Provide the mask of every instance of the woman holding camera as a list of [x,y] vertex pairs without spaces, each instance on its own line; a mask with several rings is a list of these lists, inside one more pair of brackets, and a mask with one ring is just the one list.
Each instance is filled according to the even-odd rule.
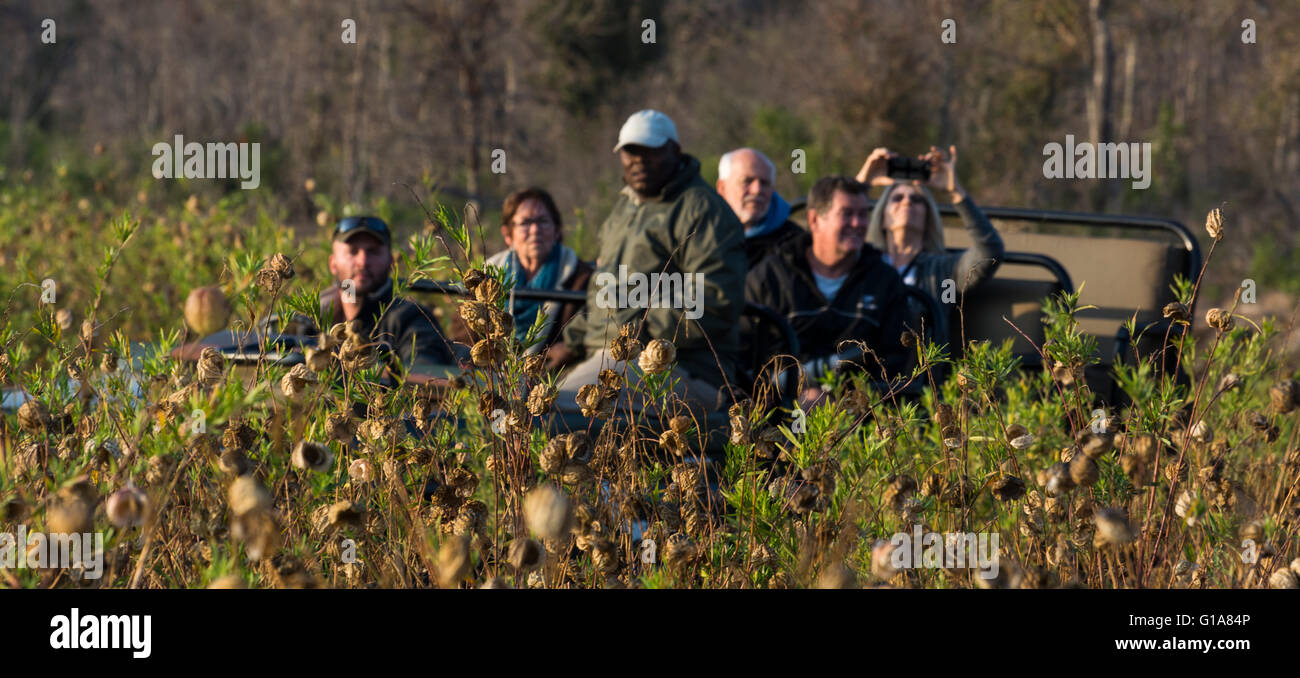
[[[905,283],[926,291],[946,309],[951,309],[952,294],[945,300],[945,291],[965,292],[992,278],[1004,254],[1004,245],[996,229],[961,186],[955,170],[957,155],[955,146],[950,146],[950,157],[934,147],[916,162],[883,148],[877,148],[869,156],[856,177],[859,182],[887,186],[875,205],[868,225],[867,242],[884,253],[883,258],[897,270]],[[944,244],[942,223],[936,202],[927,189],[926,185],[945,191],[964,223],[974,246],[961,252],[948,253]],[[938,344],[948,340],[948,317],[936,318],[935,335]],[[905,179],[910,175],[922,178]]]

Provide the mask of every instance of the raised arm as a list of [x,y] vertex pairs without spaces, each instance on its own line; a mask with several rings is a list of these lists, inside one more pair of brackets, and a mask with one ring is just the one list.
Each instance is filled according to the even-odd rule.
[[951,273],[959,291],[964,292],[992,278],[1001,262],[1005,249],[1002,240],[993,225],[965,191],[958,180],[956,171],[957,153],[955,146],[950,146],[950,156],[945,158],[942,152],[934,146],[926,157],[930,159],[932,169],[930,185],[947,192],[952,202],[962,219],[973,244],[959,256],[954,258],[954,265]]

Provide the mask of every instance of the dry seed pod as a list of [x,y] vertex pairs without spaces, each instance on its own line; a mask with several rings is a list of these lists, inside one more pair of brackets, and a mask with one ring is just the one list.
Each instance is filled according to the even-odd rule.
[[591,469],[585,465],[570,463],[564,466],[560,472],[561,480],[565,485],[574,486],[582,485],[592,480],[593,476]]
[[1197,442],[1202,443],[1208,443],[1214,440],[1214,436],[1213,432],[1203,420],[1197,420],[1188,430],[1188,435]]
[[489,306],[489,318],[491,325],[488,334],[489,337],[502,341],[514,336],[514,324],[513,317],[508,313],[494,306]]
[[42,433],[48,430],[52,421],[48,408],[38,400],[32,399],[22,404],[18,409],[17,417],[20,428],[28,433]]
[[921,494],[926,497],[935,497],[939,496],[943,493],[946,483],[944,477],[935,472],[931,472],[924,479],[922,486]]
[[767,545],[762,543],[755,543],[752,548],[750,554],[753,567],[763,567],[774,568],[779,564],[775,551]]
[[351,323],[336,323],[329,328],[327,335],[329,345],[334,346],[341,346],[348,338],[351,327]]
[[77,534],[90,532],[93,525],[93,503],[86,501],[82,496],[67,495],[58,497],[48,505],[45,516],[48,532],[54,534]]
[[1159,441],[1155,436],[1149,433],[1144,433],[1127,439],[1134,454],[1144,463],[1149,464],[1154,462]]
[[327,510],[327,518],[329,529],[339,529],[345,527],[358,527],[363,524],[365,511],[352,502],[345,500],[330,505]]
[[893,565],[893,554],[897,546],[893,543],[879,538],[873,545],[870,553],[871,571],[874,576],[883,581],[888,581],[901,571]]
[[291,463],[297,469],[324,472],[330,468],[333,460],[333,453],[327,445],[320,443],[303,440],[296,444],[291,454]]
[[372,464],[366,459],[359,458],[354,460],[349,464],[348,473],[351,480],[358,483],[367,483],[372,481],[375,477],[375,473]]
[[1005,438],[1009,443],[1020,437],[1027,435],[1029,432],[1025,427],[1019,424],[1012,424],[1005,429]]
[[1216,387],[1215,395],[1221,395],[1229,391],[1237,389],[1241,386],[1241,380],[1235,373],[1227,373],[1221,378]]
[[316,373],[325,372],[331,367],[334,361],[334,355],[331,351],[317,348],[307,348],[305,352],[305,363],[310,370]]
[[624,381],[622,376],[613,370],[607,368],[601,370],[598,376],[599,383],[606,389],[616,393],[622,389],[624,385]]
[[1103,545],[1117,546],[1132,542],[1133,534],[1123,511],[1112,508],[1103,508],[1094,512],[1094,520],[1097,528],[1096,537]]
[[1059,462],[1052,465],[1043,471],[1039,478],[1040,483],[1044,488],[1045,493],[1049,496],[1054,497],[1059,496],[1068,492],[1076,486],[1066,464]]
[[1221,210],[1216,207],[1207,214],[1205,226],[1206,230],[1210,237],[1216,241],[1222,240],[1223,234],[1223,222]]
[[1146,479],[1145,464],[1136,454],[1121,454],[1119,459],[1121,467],[1132,484],[1136,487],[1140,487],[1146,484]]
[[547,442],[540,453],[538,458],[539,464],[543,471],[547,473],[556,473],[560,472],[567,460],[567,452],[564,439],[557,437]]
[[618,334],[610,342],[609,349],[611,359],[620,362],[630,361],[638,358],[643,349],[641,342],[635,337],[634,328],[630,323],[619,327]]
[[671,429],[663,431],[659,439],[659,444],[660,448],[675,456],[681,456],[689,449],[679,433]]
[[254,511],[235,518],[232,522],[230,534],[233,539],[243,543],[244,550],[250,560],[257,561],[273,558],[281,548],[281,528],[270,511]]
[[1051,368],[1052,378],[1063,386],[1070,386],[1082,378],[1082,369],[1078,366],[1073,366],[1057,361]]
[[1271,406],[1274,412],[1281,414],[1287,414],[1294,410],[1300,403],[1300,382],[1293,380],[1284,380],[1271,387],[1269,393]]
[[941,429],[945,429],[956,424],[957,420],[954,410],[951,406],[945,403],[941,403],[936,406],[934,420],[938,423]]
[[224,373],[225,359],[217,349],[210,347],[203,347],[196,368],[198,381],[202,384],[211,386],[220,382]]
[[857,588],[856,574],[842,562],[828,566],[819,576],[816,583],[816,589],[853,589]]
[[74,499],[79,500],[93,508],[98,501],[98,492],[88,475],[81,475],[67,481],[57,492],[57,497],[64,499]]
[[326,437],[330,440],[338,441],[346,445],[352,441],[356,431],[356,426],[349,411],[334,411],[327,414],[326,427]]
[[594,539],[589,552],[594,567],[600,574],[611,575],[617,572],[620,566],[615,546],[610,540],[603,538]]
[[169,456],[160,454],[153,456],[148,459],[145,479],[147,484],[151,486],[156,486],[161,483],[168,477],[175,465],[174,460]]
[[1262,542],[1264,538],[1264,523],[1259,519],[1243,523],[1239,529],[1239,537],[1244,540],[1248,539],[1257,542]]
[[605,390],[598,384],[587,384],[580,387],[575,398],[583,416],[594,418],[609,418],[613,412],[613,401],[605,398]]
[[1272,589],[1295,589],[1300,588],[1300,580],[1295,573],[1288,569],[1279,569],[1272,574],[1269,579],[1269,587]]
[[280,387],[286,397],[290,399],[297,399],[306,389],[308,385],[317,382],[317,378],[308,368],[305,364],[298,363],[292,366],[280,381]]
[[544,355],[540,353],[533,353],[524,357],[522,364],[522,369],[525,375],[534,380],[541,379],[545,372],[546,359]]
[[497,279],[485,276],[473,289],[476,300],[483,303],[491,305],[495,305],[502,295],[504,290],[501,284]]
[[1081,487],[1087,487],[1096,483],[1099,477],[1099,469],[1095,461],[1086,455],[1079,454],[1072,459],[1069,466],[1070,476],[1071,480],[1077,485]]
[[944,445],[950,448],[957,448],[961,447],[964,437],[959,426],[955,425],[945,426],[941,433]]
[[1082,453],[1095,461],[1113,448],[1113,438],[1108,434],[1098,434],[1090,431],[1086,431],[1079,436],[1078,440]]
[[1017,477],[1004,474],[997,479],[992,486],[992,491],[995,497],[1001,501],[1008,502],[1015,501],[1024,496],[1026,488],[1024,481]]
[[856,419],[861,418],[871,411],[871,400],[867,393],[859,389],[854,388],[845,392],[838,403],[842,409],[852,417]]
[[905,475],[897,475],[889,478],[889,483],[882,496],[882,501],[897,510],[902,509],[904,503],[917,489],[916,481],[912,477]]
[[585,431],[579,431],[563,436],[566,447],[566,452],[570,461],[579,464],[587,464],[591,461],[594,449],[589,436]]
[[271,498],[269,494],[259,481],[250,476],[241,476],[232,483],[228,492],[228,500],[231,511],[237,517],[271,508]]
[[481,283],[489,277],[482,270],[476,269],[468,269],[463,277],[463,283],[468,290],[472,291]]
[[1162,312],[1163,317],[1171,320],[1175,322],[1188,322],[1190,318],[1190,314],[1186,305],[1178,302],[1170,302],[1163,307]]
[[235,449],[247,452],[257,440],[257,432],[242,419],[231,419],[222,435],[221,444],[225,449]]
[[498,339],[484,338],[475,343],[471,350],[471,359],[474,365],[481,368],[495,368],[503,364],[507,356],[507,352],[504,342]]
[[527,401],[527,408],[532,415],[537,416],[544,416],[552,407],[558,395],[558,390],[552,385],[545,383],[539,383],[531,389]]
[[274,270],[267,268],[263,268],[256,272],[254,279],[254,283],[268,294],[275,295],[279,290],[283,281],[280,275]]
[[200,337],[211,335],[225,328],[232,312],[231,305],[220,287],[213,286],[195,288],[188,294],[184,308],[184,317],[189,328]]
[[663,555],[665,564],[672,569],[679,569],[684,568],[694,561],[698,553],[696,546],[686,535],[679,532],[671,535],[666,542]]
[[544,559],[545,551],[535,540],[524,538],[515,538],[510,544],[508,552],[508,559],[512,566],[522,573],[530,572],[540,567]]
[[470,547],[468,537],[450,535],[444,538],[437,555],[437,577],[439,585],[443,588],[455,588],[465,577],[468,572],[470,564]]
[[1234,320],[1231,313],[1222,309],[1216,308],[1212,308],[1207,311],[1205,318],[1207,325],[1221,332],[1228,332],[1233,328]]
[[252,465],[247,458],[244,452],[238,449],[227,449],[220,454],[218,461],[218,468],[228,474],[238,476],[243,476],[251,471]]
[[544,484],[532,489],[524,499],[524,516],[529,529],[535,534],[544,539],[559,539],[568,533],[573,516],[569,499],[562,491],[550,484]]
[[637,363],[644,372],[654,374],[666,371],[676,359],[676,349],[672,343],[664,339],[654,339],[643,349]]
[[29,509],[26,503],[21,496],[13,496],[0,503],[0,521],[16,523],[25,519],[28,514]]
[[460,301],[460,318],[465,321],[465,326],[469,327],[469,331],[479,336],[486,336],[491,330],[491,307],[481,301]]
[[296,275],[291,261],[288,257],[281,253],[276,253],[270,259],[266,267],[276,272],[282,279],[286,280],[291,279]]

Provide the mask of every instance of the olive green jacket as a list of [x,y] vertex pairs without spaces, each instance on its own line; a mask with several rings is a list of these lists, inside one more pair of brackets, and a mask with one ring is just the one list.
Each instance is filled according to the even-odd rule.
[[[700,161],[685,154],[679,170],[657,196],[643,200],[626,186],[599,232],[600,247],[596,270],[588,283],[586,313],[577,317],[565,328],[564,342],[577,353],[589,355],[606,346],[622,324],[645,322],[640,335],[642,341],[659,338],[670,340],[677,348],[677,364],[691,376],[721,389],[725,381],[734,383],[736,358],[739,351],[739,322],[744,305],[744,283],[748,271],[743,228],[724,199],[700,177]],[[685,293],[698,281],[701,294],[692,299],[689,293],[679,297],[681,303],[667,304],[657,296],[648,302],[636,300],[637,273],[648,275],[662,273],[679,274]],[[627,299],[615,302],[620,279],[626,281]],[[644,289],[650,289],[653,279],[639,284]]]

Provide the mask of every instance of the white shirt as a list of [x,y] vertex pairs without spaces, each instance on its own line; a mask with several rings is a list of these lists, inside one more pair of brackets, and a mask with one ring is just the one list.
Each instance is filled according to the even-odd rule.
[[813,271],[812,273],[818,288],[827,301],[833,301],[840,288],[848,276],[848,274],[833,278],[824,277]]

